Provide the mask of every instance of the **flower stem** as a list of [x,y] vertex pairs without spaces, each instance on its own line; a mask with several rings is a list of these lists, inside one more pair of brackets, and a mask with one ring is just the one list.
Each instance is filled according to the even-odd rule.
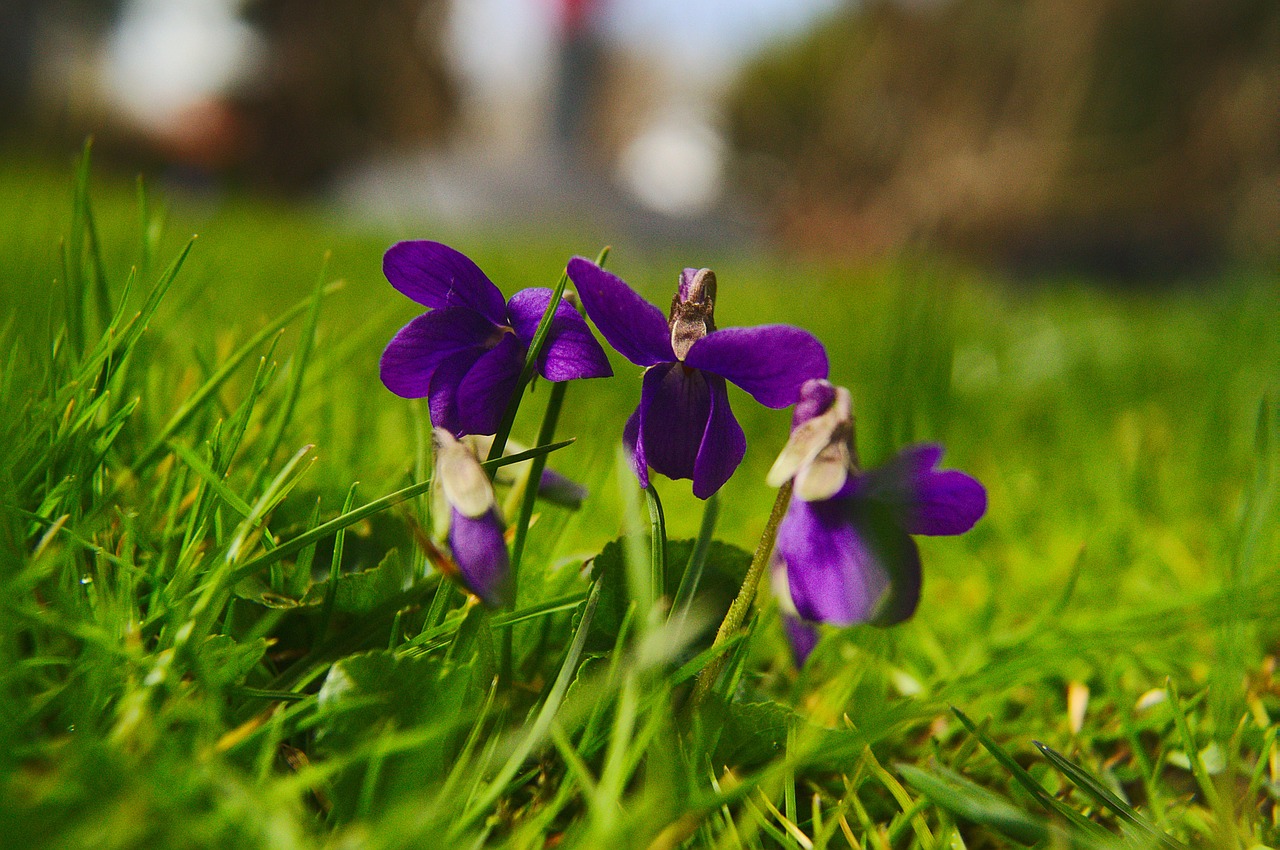
[[687,617],[689,608],[696,593],[701,580],[719,514],[719,495],[714,493],[706,501],[699,533],[682,576],[681,581],[672,604],[668,619],[678,616],[682,620]]
[[[563,297],[569,280],[566,266],[553,290],[552,295],[535,331],[526,354],[525,362],[510,400],[507,405],[490,449],[487,460],[492,461],[502,457],[526,389],[535,377],[537,362],[550,332],[550,327]],[[602,266],[611,248],[607,246],[598,254],[597,265]]]
[[[512,607],[517,605],[519,571],[537,496],[540,480],[546,465],[547,456],[542,454],[531,461],[516,523],[510,563],[510,580]],[[551,390],[537,438],[537,445],[547,444],[553,439],[567,388],[567,382],[553,382]],[[503,630],[499,672],[500,681],[504,684],[511,683],[513,627],[509,626]]]
[[666,581],[666,533],[664,512],[656,490],[651,483],[645,490],[651,525],[651,599],[647,600],[650,607],[665,595]]
[[[712,648],[719,646],[734,636],[744,621],[756,596],[758,586],[773,549],[779,527],[790,501],[793,484],[789,481],[780,488],[750,566],[738,594],[730,606],[718,630]],[[692,700],[695,707],[701,704],[710,693],[721,673],[725,660],[724,655],[719,655],[699,674]]]

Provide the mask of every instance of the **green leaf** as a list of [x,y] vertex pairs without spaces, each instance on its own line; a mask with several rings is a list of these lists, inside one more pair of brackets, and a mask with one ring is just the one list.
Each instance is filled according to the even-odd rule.
[[216,688],[241,684],[247,675],[262,659],[268,646],[267,640],[262,638],[243,644],[226,635],[214,635],[206,640],[200,648],[197,663],[202,679]]
[[[409,571],[396,549],[391,549],[374,569],[338,575],[333,591],[333,613],[363,615],[374,610],[405,590],[409,583],[410,577]],[[307,606],[319,606],[323,603],[330,589],[330,581],[326,580],[311,586],[300,604]]]
[[942,768],[929,771],[898,762],[894,767],[904,779],[937,806],[961,818],[992,829],[1022,844],[1032,845],[1048,839],[1048,831],[1045,820],[1018,808],[1005,798],[974,783],[964,777]]
[[[607,544],[593,562],[591,573],[601,581],[600,605],[588,639],[588,652],[605,652],[611,649],[630,602],[624,560],[625,540],[620,538]],[[694,608],[700,607],[711,620],[718,622],[724,615],[737,592],[751,559],[751,554],[739,548],[719,541],[711,541],[707,547],[699,589],[693,600]],[[666,569],[664,594],[669,599],[675,598],[683,576],[684,565],[689,564],[696,544],[695,540],[669,540],[666,549],[666,564],[682,568],[677,570]],[[695,641],[688,650],[689,657],[706,648],[708,641]]]
[[[349,819],[358,808],[362,794],[385,795],[392,799],[408,794],[420,794],[423,787],[446,776],[459,742],[451,732],[463,728],[475,719],[466,707],[472,693],[470,667],[446,664],[434,656],[407,656],[383,650],[346,656],[331,666],[317,697],[316,744],[318,755],[339,758],[368,745],[382,735],[437,728],[442,734],[424,736],[416,746],[378,759],[375,765],[356,762],[342,766],[332,781],[333,816],[340,822]],[[365,788],[367,771],[376,771],[372,789]]]

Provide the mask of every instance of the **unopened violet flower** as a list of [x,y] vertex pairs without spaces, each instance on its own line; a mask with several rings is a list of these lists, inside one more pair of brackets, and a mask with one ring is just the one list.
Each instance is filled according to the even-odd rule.
[[986,511],[986,491],[977,480],[960,471],[935,469],[943,451],[939,445],[923,444],[905,448],[883,466],[863,472],[857,466],[850,394],[822,379],[806,382],[795,410],[791,438],[768,475],[771,487],[793,481],[793,498],[778,529],[772,565],[772,584],[786,616],[786,628],[801,664],[817,640],[813,623],[890,625],[910,618],[918,605],[922,580],[919,552],[911,534],[956,535],[969,530]]
[[[380,362],[381,381],[393,392],[405,398],[428,397],[431,423],[456,435],[495,433],[518,380],[534,334],[553,294],[549,288],[532,288],[519,291],[508,301],[473,261],[453,248],[433,241],[407,241],[395,244],[384,254],[384,275],[396,290],[431,309],[405,325],[387,345]],[[538,372],[550,382],[612,375],[606,356],[579,313],[564,300],[558,306],[537,363]]]
[[793,326],[775,325],[717,330],[714,323],[716,280],[711,269],[684,269],[668,319],[618,277],[577,256],[567,266],[585,310],[607,341],[630,362],[645,368],[639,405],[624,427],[623,440],[642,488],[648,486],[650,468],[672,479],[692,479],[694,495],[705,500],[728,480],[745,455],[746,438],[729,405],[726,380],[731,381],[769,408],[783,408],[796,403],[803,382],[828,375],[826,351],[814,335]]
[[438,427],[432,430],[435,449],[435,476],[449,508],[450,521],[448,535],[449,545],[462,582],[489,607],[501,607],[510,603],[511,589],[510,562],[492,483],[469,446],[455,439],[448,430]]

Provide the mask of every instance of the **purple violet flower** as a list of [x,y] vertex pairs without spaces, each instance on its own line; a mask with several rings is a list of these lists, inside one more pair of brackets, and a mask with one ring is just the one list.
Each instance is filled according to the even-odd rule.
[[629,361],[645,368],[639,405],[624,427],[623,440],[642,488],[649,485],[649,468],[673,479],[692,478],[694,495],[704,500],[716,492],[730,477],[745,455],[746,438],[730,408],[725,380],[732,381],[768,408],[782,408],[796,403],[803,382],[828,375],[826,351],[814,335],[793,326],[775,325],[717,330],[714,323],[716,280],[710,269],[684,269],[668,320],[618,277],[577,256],[567,266],[585,310],[607,341]]
[[[406,324],[387,345],[380,362],[381,380],[395,394],[408,398],[428,397],[432,424],[456,434],[495,434],[517,382],[536,328],[551,299],[552,290],[545,288],[524,289],[505,302],[501,293],[475,263],[461,253],[436,241],[408,241],[395,244],[384,254],[384,275],[396,290],[431,309]],[[603,350],[571,303],[560,302],[536,366],[540,374],[549,381],[609,376],[613,373]]]
[[849,392],[822,379],[805,383],[794,414],[791,438],[768,475],[771,487],[794,481],[793,498],[779,527],[772,565],[772,584],[786,616],[785,625],[800,664],[818,639],[813,623],[891,625],[911,617],[918,604],[922,579],[919,551],[910,534],[953,535],[964,533],[985,513],[987,498],[982,484],[962,471],[935,469],[944,449],[927,443],[906,448],[880,468],[858,471]]
[[449,506],[450,520],[448,536],[450,548],[464,585],[490,607],[501,607],[510,603],[510,561],[492,484],[469,445],[457,440],[446,429],[438,427],[432,430],[435,449],[435,477]]

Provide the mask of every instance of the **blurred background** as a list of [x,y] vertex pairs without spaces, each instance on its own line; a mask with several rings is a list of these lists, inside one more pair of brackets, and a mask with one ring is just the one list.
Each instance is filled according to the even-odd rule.
[[858,262],[924,251],[1033,274],[1067,271],[1124,279],[1192,277],[1229,266],[1269,264],[1280,257],[1280,3],[1270,0],[508,0],[5,0],[0,5],[0,134],[11,161],[52,154],[63,164],[88,132],[96,136],[97,160],[214,198],[238,192],[317,202],[348,220],[411,230],[420,224],[499,227],[591,226],[644,245],[702,245],[722,251],[757,244]]

